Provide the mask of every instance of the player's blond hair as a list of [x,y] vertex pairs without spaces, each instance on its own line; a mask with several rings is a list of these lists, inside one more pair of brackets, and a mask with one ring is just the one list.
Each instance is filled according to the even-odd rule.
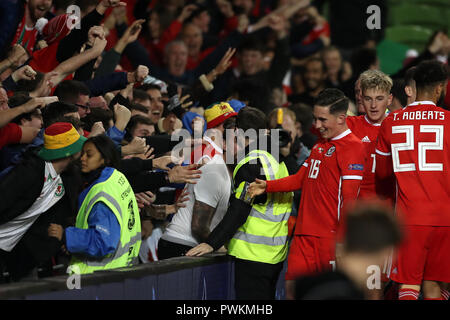
[[358,80],[360,81],[360,87],[363,92],[369,89],[375,89],[380,90],[389,94],[391,90],[393,83],[392,79],[387,75],[381,71],[377,70],[367,70],[360,75]]

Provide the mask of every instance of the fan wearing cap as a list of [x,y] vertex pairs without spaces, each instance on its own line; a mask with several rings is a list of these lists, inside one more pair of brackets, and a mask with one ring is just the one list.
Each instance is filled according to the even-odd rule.
[[61,243],[52,238],[48,238],[46,233],[41,233],[50,222],[65,224],[72,211],[72,204],[76,197],[76,188],[72,188],[74,184],[73,175],[64,175],[70,164],[80,156],[82,147],[85,140],[70,123],[58,122],[46,128],[44,132],[44,145],[38,153],[31,152],[7,175],[0,182],[0,193],[2,197],[0,204],[0,264],[6,265],[9,273],[15,281],[27,275],[39,264],[48,260],[60,250]]
[[211,160],[215,154],[223,154],[222,145],[222,138],[226,128],[225,121],[233,117],[237,116],[237,114],[228,102],[217,102],[206,109],[204,114],[207,124],[207,130],[204,135],[202,145],[194,149],[191,155],[191,163],[204,164]]

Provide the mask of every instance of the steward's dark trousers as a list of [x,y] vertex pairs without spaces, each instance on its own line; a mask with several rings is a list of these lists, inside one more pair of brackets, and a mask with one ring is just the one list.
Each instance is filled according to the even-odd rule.
[[234,258],[235,266],[235,286],[236,300],[274,300],[275,296],[276,286],[278,278],[283,266],[283,262],[275,264],[271,264],[251,261]]

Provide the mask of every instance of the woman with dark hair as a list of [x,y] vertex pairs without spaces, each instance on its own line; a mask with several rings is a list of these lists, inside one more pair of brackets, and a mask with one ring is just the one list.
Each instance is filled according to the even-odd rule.
[[83,146],[81,161],[81,170],[86,179],[85,188],[81,193],[78,200],[79,208],[75,226],[64,229],[59,225],[51,224],[48,230],[49,236],[55,237],[64,243],[67,251],[73,254],[70,271],[82,274],[91,273],[95,271],[123,267],[137,263],[141,240],[141,227],[138,207],[134,193],[126,177],[117,170],[120,162],[120,157],[111,139],[104,135],[100,135],[88,139]]

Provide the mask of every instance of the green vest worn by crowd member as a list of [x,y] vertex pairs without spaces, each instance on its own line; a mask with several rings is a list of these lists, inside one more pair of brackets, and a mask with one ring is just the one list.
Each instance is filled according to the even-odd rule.
[[[267,193],[267,201],[263,204],[253,204],[251,211],[246,221],[237,231],[228,244],[228,254],[240,259],[266,263],[274,264],[284,261],[287,255],[288,249],[288,221],[291,211],[293,196],[293,192],[286,192],[282,193]],[[288,171],[284,163],[278,163],[272,155],[265,151],[255,150],[248,153],[246,157],[238,163],[233,174],[233,179],[240,167],[251,160],[259,159],[262,165],[267,180],[271,180],[288,177]],[[245,196],[245,180],[238,187],[235,191],[235,197],[239,199]]]
[[103,170],[111,170],[112,172],[106,180],[95,184],[90,190],[84,199],[77,215],[75,228],[87,229],[90,211],[97,202],[103,202],[115,215],[119,223],[121,232],[119,242],[115,252],[104,257],[100,258],[85,256],[75,256],[72,258],[71,267],[72,272],[78,273],[77,266],[80,274],[91,273],[98,270],[103,270],[124,267],[137,264],[141,240],[141,228],[139,212],[135,196],[133,191],[129,183],[123,174],[117,170],[108,167]]

